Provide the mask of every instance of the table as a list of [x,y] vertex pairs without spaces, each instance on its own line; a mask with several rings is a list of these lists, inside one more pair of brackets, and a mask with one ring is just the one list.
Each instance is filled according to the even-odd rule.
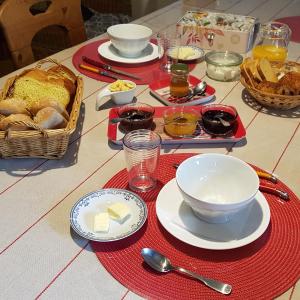
[[[85,85],[82,106],[83,122],[71,139],[68,151],[64,158],[60,160],[30,159],[18,159],[0,160],[0,226],[1,230],[0,241],[0,299],[30,299],[34,298],[55,299],[142,299],[129,291],[119,283],[101,266],[87,241],[72,233],[69,223],[69,212],[74,203],[86,193],[99,189],[116,173],[125,167],[123,152],[110,147],[106,137],[109,103],[106,110],[95,111],[95,99],[98,92],[106,84],[83,76]],[[163,147],[162,153],[178,153],[193,152],[200,153],[215,152],[233,155],[250,163],[275,173],[300,197],[299,173],[300,161],[300,125],[299,118],[282,115],[272,115],[262,110],[251,107],[242,100],[244,87],[238,82],[225,83],[213,81],[205,76],[205,66],[202,62],[191,73],[205,80],[216,88],[216,101],[236,107],[247,129],[247,140],[236,144],[227,144],[223,146],[205,145]],[[275,1],[243,0],[214,1],[210,0],[187,0],[176,2],[139,19],[134,22],[148,26],[155,32],[166,29],[171,30],[176,22],[188,9],[199,8],[257,16],[261,22],[296,14],[300,8],[300,1],[288,0]],[[84,43],[51,56],[76,71],[72,65],[72,56]],[[155,105],[161,104],[151,96],[147,86],[138,86],[137,97],[139,101]],[[300,282],[277,299],[300,299]],[[289,43],[289,59],[300,61],[300,45],[296,43]],[[0,79],[0,87],[5,82],[6,78],[20,72],[19,70]]]

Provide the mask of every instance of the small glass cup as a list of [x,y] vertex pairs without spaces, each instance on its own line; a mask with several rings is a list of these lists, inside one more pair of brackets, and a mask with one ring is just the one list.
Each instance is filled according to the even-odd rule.
[[157,179],[155,175],[156,169],[157,169],[160,152],[161,142],[161,137],[156,133],[150,130],[144,129],[140,129],[129,132],[125,135],[123,139],[123,147],[126,161],[127,165],[129,188],[134,191],[139,192],[146,192],[156,187]]
[[[177,62],[177,58],[178,54],[176,56],[176,51],[177,49],[177,54],[180,44],[180,39],[178,35],[177,37],[177,33],[159,32],[157,35],[157,40],[159,56],[159,59],[161,59],[161,63],[160,68],[165,72],[170,73],[172,64]],[[175,55],[172,56],[172,57],[168,54],[170,50],[175,51]]]

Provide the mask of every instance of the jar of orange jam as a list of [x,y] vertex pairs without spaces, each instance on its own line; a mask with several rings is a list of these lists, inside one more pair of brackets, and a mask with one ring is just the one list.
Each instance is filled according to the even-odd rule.
[[259,31],[256,46],[252,49],[252,54],[254,58],[266,58],[270,61],[278,61],[283,62],[286,60],[288,52],[287,48],[290,38],[291,33],[291,29],[285,24],[278,22],[269,22],[262,25]]

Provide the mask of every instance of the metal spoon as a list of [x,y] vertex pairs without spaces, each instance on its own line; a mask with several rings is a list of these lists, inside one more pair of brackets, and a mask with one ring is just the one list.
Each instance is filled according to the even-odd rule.
[[190,100],[192,98],[197,95],[203,95],[205,92],[207,85],[208,84],[204,81],[202,81],[196,85],[193,89],[191,93],[186,99],[186,101]]
[[231,285],[217,281],[212,279],[206,278],[195,273],[187,270],[180,267],[174,266],[171,265],[170,260],[158,252],[152,249],[148,248],[142,248],[141,254],[147,264],[155,270],[161,272],[178,271],[199,280],[209,287],[220,293],[227,295],[231,293],[232,287]]
[[129,120],[136,115],[138,115],[138,112],[135,112],[130,115],[125,117],[114,118],[110,119],[110,123],[116,124],[117,123],[121,122],[123,120]]
[[213,117],[215,120],[219,120],[221,124],[225,127],[229,127],[231,126],[230,122],[227,121],[222,118],[221,116],[217,115]]

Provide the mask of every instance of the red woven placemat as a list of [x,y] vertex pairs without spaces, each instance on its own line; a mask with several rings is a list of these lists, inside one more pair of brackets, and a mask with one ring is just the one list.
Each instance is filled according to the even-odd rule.
[[290,16],[292,17],[287,17],[278,19],[275,21],[280,22],[286,24],[291,28],[292,32],[291,37],[291,41],[295,42],[300,43],[300,25],[299,27],[300,21],[300,16]]
[[[184,243],[178,240],[171,235],[162,227],[157,219],[155,211],[155,201],[162,186],[175,176],[174,162],[180,162],[194,154],[161,155],[159,170],[163,170],[158,173],[159,183],[158,187],[153,191],[139,195],[146,201],[149,211],[148,220],[141,230],[128,238],[117,242],[105,243],[91,242],[93,248],[100,261],[104,266],[116,279],[130,290],[148,299],[234,299],[272,299],[286,291],[300,278],[300,202],[290,189],[281,182],[277,184],[278,188],[288,191],[291,198],[289,202],[283,202],[276,196],[265,194],[271,209],[271,222],[266,232],[255,242],[240,248],[222,251],[201,249]],[[199,282],[174,272],[165,274],[157,273],[144,264],[140,252],[143,247],[154,248],[169,257],[174,265],[179,265],[208,277],[232,284],[233,290],[230,296],[224,296],[206,287]],[[104,188],[127,188],[127,170],[122,170],[107,182]],[[173,202],[170,198],[170,207]]]
[[[102,63],[107,64],[121,70],[128,72],[141,78],[140,80],[136,80],[131,78],[114,73],[110,73],[120,78],[129,79],[139,85],[144,84],[149,84],[154,81],[159,81],[167,78],[169,75],[161,70],[160,67],[161,62],[158,60],[156,60],[141,64],[136,64],[132,65],[128,64],[123,64],[109,61],[105,59],[98,54],[98,46],[107,41],[107,40],[101,40],[90,43],[80,48],[73,56],[72,61],[75,68],[81,73],[91,78],[105,82],[112,82],[116,80],[97,74],[84,70],[79,67],[79,64],[82,63],[87,64],[82,61],[82,57],[85,56]],[[195,66],[195,64],[189,64],[189,69],[192,70]]]

